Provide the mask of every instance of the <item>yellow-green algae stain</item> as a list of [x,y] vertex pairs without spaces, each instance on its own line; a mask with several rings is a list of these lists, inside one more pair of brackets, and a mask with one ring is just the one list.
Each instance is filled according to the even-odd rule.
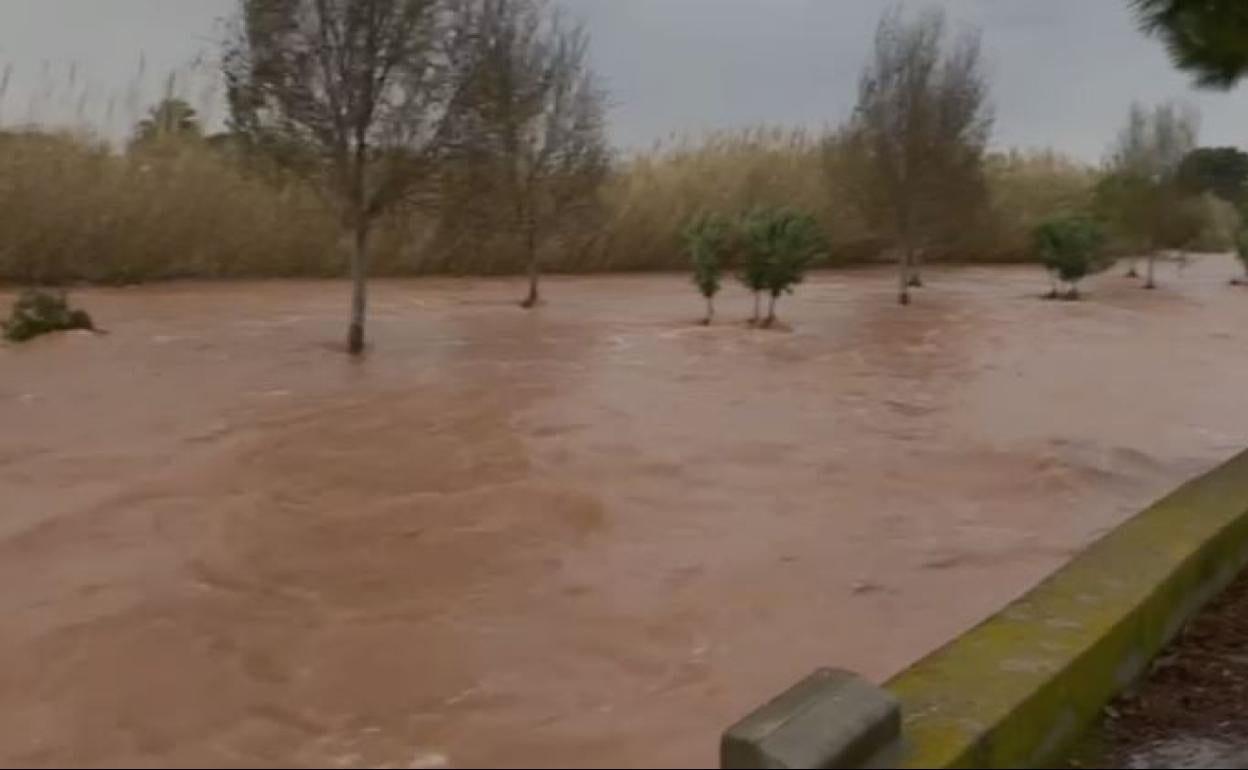
[[906,750],[903,767],[1043,767],[1059,758],[1112,697],[1137,676],[1187,618],[1238,573],[1248,559],[1248,452],[1182,487],[1111,532],[1019,600],[893,678],[885,687],[901,699]]

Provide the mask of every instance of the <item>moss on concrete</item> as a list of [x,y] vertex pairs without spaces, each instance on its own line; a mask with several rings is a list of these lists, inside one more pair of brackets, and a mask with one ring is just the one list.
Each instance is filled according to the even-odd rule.
[[1248,452],[1205,475],[1190,482],[1105,536],[1021,599],[895,677],[887,686],[903,703],[904,767],[1019,767],[1047,765],[1061,756],[1115,694],[1137,677],[1183,623],[1248,563]]

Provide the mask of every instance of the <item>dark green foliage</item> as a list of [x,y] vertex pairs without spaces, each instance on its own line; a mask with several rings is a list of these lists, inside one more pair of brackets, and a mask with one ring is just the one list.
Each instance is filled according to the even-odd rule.
[[1198,148],[1188,153],[1181,162],[1178,171],[1178,183],[1186,194],[1200,194],[1209,192],[1238,207],[1245,202],[1245,186],[1248,181],[1248,154],[1234,147]]
[[775,305],[780,295],[793,292],[795,286],[802,282],[807,269],[824,256],[826,249],[826,240],[815,219],[808,214],[785,208],[756,210],[745,217],[742,223],[742,233],[745,254],[741,280],[756,294],[754,322],[758,321],[758,295],[765,290],[770,296],[769,313],[763,325],[769,325],[775,321]]
[[1148,32],[1159,37],[1165,44],[1175,65],[1180,69],[1193,74],[1199,86],[1225,89],[1234,86],[1248,71],[1248,4],[1241,0],[1132,0],[1142,27]]
[[[741,283],[754,294],[754,310],[751,323],[758,323],[760,314],[760,299],[762,292],[766,290],[770,255],[765,249],[757,248],[754,241],[747,236],[743,248],[737,276]],[[750,228],[750,222],[761,215],[757,212],[747,216],[742,223],[742,230],[748,234]]]
[[714,315],[713,299],[721,287],[723,270],[728,260],[728,252],[732,234],[731,226],[722,216],[704,213],[689,223],[682,232],[686,250],[692,263],[694,272],[693,281],[707,301],[706,325],[710,323]]
[[49,291],[37,289],[28,289],[21,294],[13,306],[9,319],[0,324],[5,338],[15,342],[21,342],[43,334],[58,331],[77,329],[93,330],[94,326],[90,317],[85,311],[70,309],[64,291]]
[[1110,262],[1105,258],[1103,248],[1105,240],[1101,227],[1094,221],[1085,217],[1073,216],[1050,219],[1037,226],[1033,236],[1033,245],[1037,257],[1055,281],[1050,297],[1055,298],[1059,296],[1057,281],[1066,283],[1069,288],[1065,296],[1072,299],[1078,296],[1077,283],[1085,277],[1108,267]]

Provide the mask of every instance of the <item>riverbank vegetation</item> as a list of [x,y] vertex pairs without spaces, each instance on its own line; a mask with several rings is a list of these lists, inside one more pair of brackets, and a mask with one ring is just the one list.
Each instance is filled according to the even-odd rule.
[[[842,124],[819,131],[765,125],[668,140],[641,152],[622,152],[609,146],[609,95],[591,68],[591,44],[584,31],[542,0],[383,0],[346,4],[243,0],[220,57],[229,113],[222,130],[213,132],[171,77],[163,99],[135,119],[127,142],[110,142],[86,128],[61,133],[36,124],[0,129],[0,281],[24,285],[117,284],[180,278],[354,277],[356,315],[362,319],[366,276],[528,273],[524,306],[537,305],[540,273],[689,269],[684,232],[696,217],[738,218],[750,211],[783,209],[808,215],[819,231],[823,266],[890,260],[899,263],[899,298],[906,303],[926,261],[1043,261],[1033,245],[1038,224],[1081,217],[1105,227],[1107,254],[1232,250],[1239,232],[1248,156],[1232,148],[1199,148],[1197,116],[1177,105],[1135,106],[1102,164],[1088,164],[1051,150],[1019,150],[993,145],[991,95],[976,33],[950,37],[943,14],[886,12],[862,74],[857,109]],[[338,46],[345,69],[323,72],[298,53],[321,39]]]

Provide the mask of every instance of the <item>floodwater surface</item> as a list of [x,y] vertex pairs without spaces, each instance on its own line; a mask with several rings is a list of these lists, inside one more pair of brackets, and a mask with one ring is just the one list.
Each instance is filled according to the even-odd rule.
[[1114,272],[1089,283],[1084,302],[1041,302],[1047,280],[1035,267],[937,269],[909,309],[896,306],[890,270],[821,273],[780,304],[784,330],[746,329],[750,300],[734,286],[724,293],[716,326],[696,326],[702,303],[685,275],[549,279],[546,307],[519,310],[520,281],[442,279],[375,283],[369,356],[357,362],[340,353],[348,289],[336,282],[183,283],[74,293],[108,334],[67,333],[0,350],[0,765],[710,766],[722,728],[821,664],[884,678],[1014,598],[1089,542],[1176,484],[1237,452],[1248,434],[1248,290],[1229,286],[1230,258],[1204,257],[1149,292]]

